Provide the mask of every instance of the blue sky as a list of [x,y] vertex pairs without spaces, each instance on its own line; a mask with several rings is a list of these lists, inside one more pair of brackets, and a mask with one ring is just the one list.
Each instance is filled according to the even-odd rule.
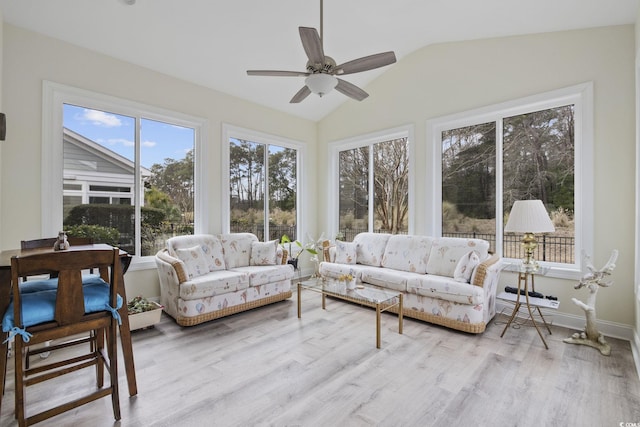
[[[64,104],[63,126],[82,135],[129,159],[134,161],[135,119],[131,117]],[[194,133],[192,129],[147,119],[142,119],[141,140],[141,165],[149,169],[154,164],[164,164],[165,158],[171,158],[177,160],[183,159],[188,151],[194,148]]]

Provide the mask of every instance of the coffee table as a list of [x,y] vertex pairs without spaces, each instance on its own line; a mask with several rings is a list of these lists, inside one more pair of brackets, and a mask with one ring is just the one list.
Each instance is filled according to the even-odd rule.
[[403,295],[399,292],[385,289],[381,289],[358,283],[355,289],[347,289],[346,282],[327,278],[312,278],[307,280],[298,282],[297,302],[298,318],[301,318],[301,293],[303,289],[314,291],[322,294],[322,308],[326,309],[326,296],[337,298],[346,301],[355,303],[376,309],[376,347],[381,349],[380,326],[381,313],[397,306],[399,323],[398,330],[399,335],[403,333]]

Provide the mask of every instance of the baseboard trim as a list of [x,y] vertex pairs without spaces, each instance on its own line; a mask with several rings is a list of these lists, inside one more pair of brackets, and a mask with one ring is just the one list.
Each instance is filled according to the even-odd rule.
[[[625,340],[630,342],[633,350],[634,345],[640,350],[640,339],[631,326],[614,322],[598,320],[596,322],[598,330],[606,337],[610,337]],[[553,310],[547,310],[543,309],[546,318],[549,313],[549,318],[552,319],[552,324],[572,329],[578,332],[583,330],[585,326],[585,317],[574,315]],[[496,303],[497,312],[512,313],[513,305],[498,300]],[[640,366],[634,352],[634,358],[636,361],[636,367]],[[640,358],[640,353],[637,354]]]
[[633,338],[633,339],[630,343],[636,369],[636,373],[640,379],[640,338],[637,333],[638,332],[634,331]]

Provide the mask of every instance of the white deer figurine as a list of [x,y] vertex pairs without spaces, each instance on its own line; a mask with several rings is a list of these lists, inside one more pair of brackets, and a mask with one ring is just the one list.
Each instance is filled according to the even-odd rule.
[[586,325],[584,331],[579,333],[575,333],[569,338],[563,340],[567,343],[587,345],[599,349],[602,354],[608,356],[611,351],[610,346],[605,340],[603,335],[597,330],[596,323],[596,312],[595,308],[597,291],[601,287],[608,287],[612,285],[614,281],[606,281],[605,278],[611,275],[615,267],[615,263],[618,256],[618,251],[614,249],[609,260],[603,268],[597,271],[591,262],[590,257],[583,253],[584,260],[588,271],[574,288],[579,289],[585,286],[589,291],[587,304],[572,297],[573,303],[585,311],[586,319]]

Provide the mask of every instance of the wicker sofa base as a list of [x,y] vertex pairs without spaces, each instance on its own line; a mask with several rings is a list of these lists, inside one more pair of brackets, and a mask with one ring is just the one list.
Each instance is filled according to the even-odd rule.
[[[425,312],[411,309],[403,308],[403,316],[412,318],[447,327],[453,329],[468,333],[478,334],[484,332],[486,328],[486,324],[483,322],[474,324],[435,315]],[[397,308],[395,312],[392,308],[390,311],[397,313]]]
[[292,294],[292,290],[249,302],[206,313],[196,316],[177,316],[175,319],[176,323],[181,326],[192,326],[212,320],[238,313],[281,301],[291,298]]

